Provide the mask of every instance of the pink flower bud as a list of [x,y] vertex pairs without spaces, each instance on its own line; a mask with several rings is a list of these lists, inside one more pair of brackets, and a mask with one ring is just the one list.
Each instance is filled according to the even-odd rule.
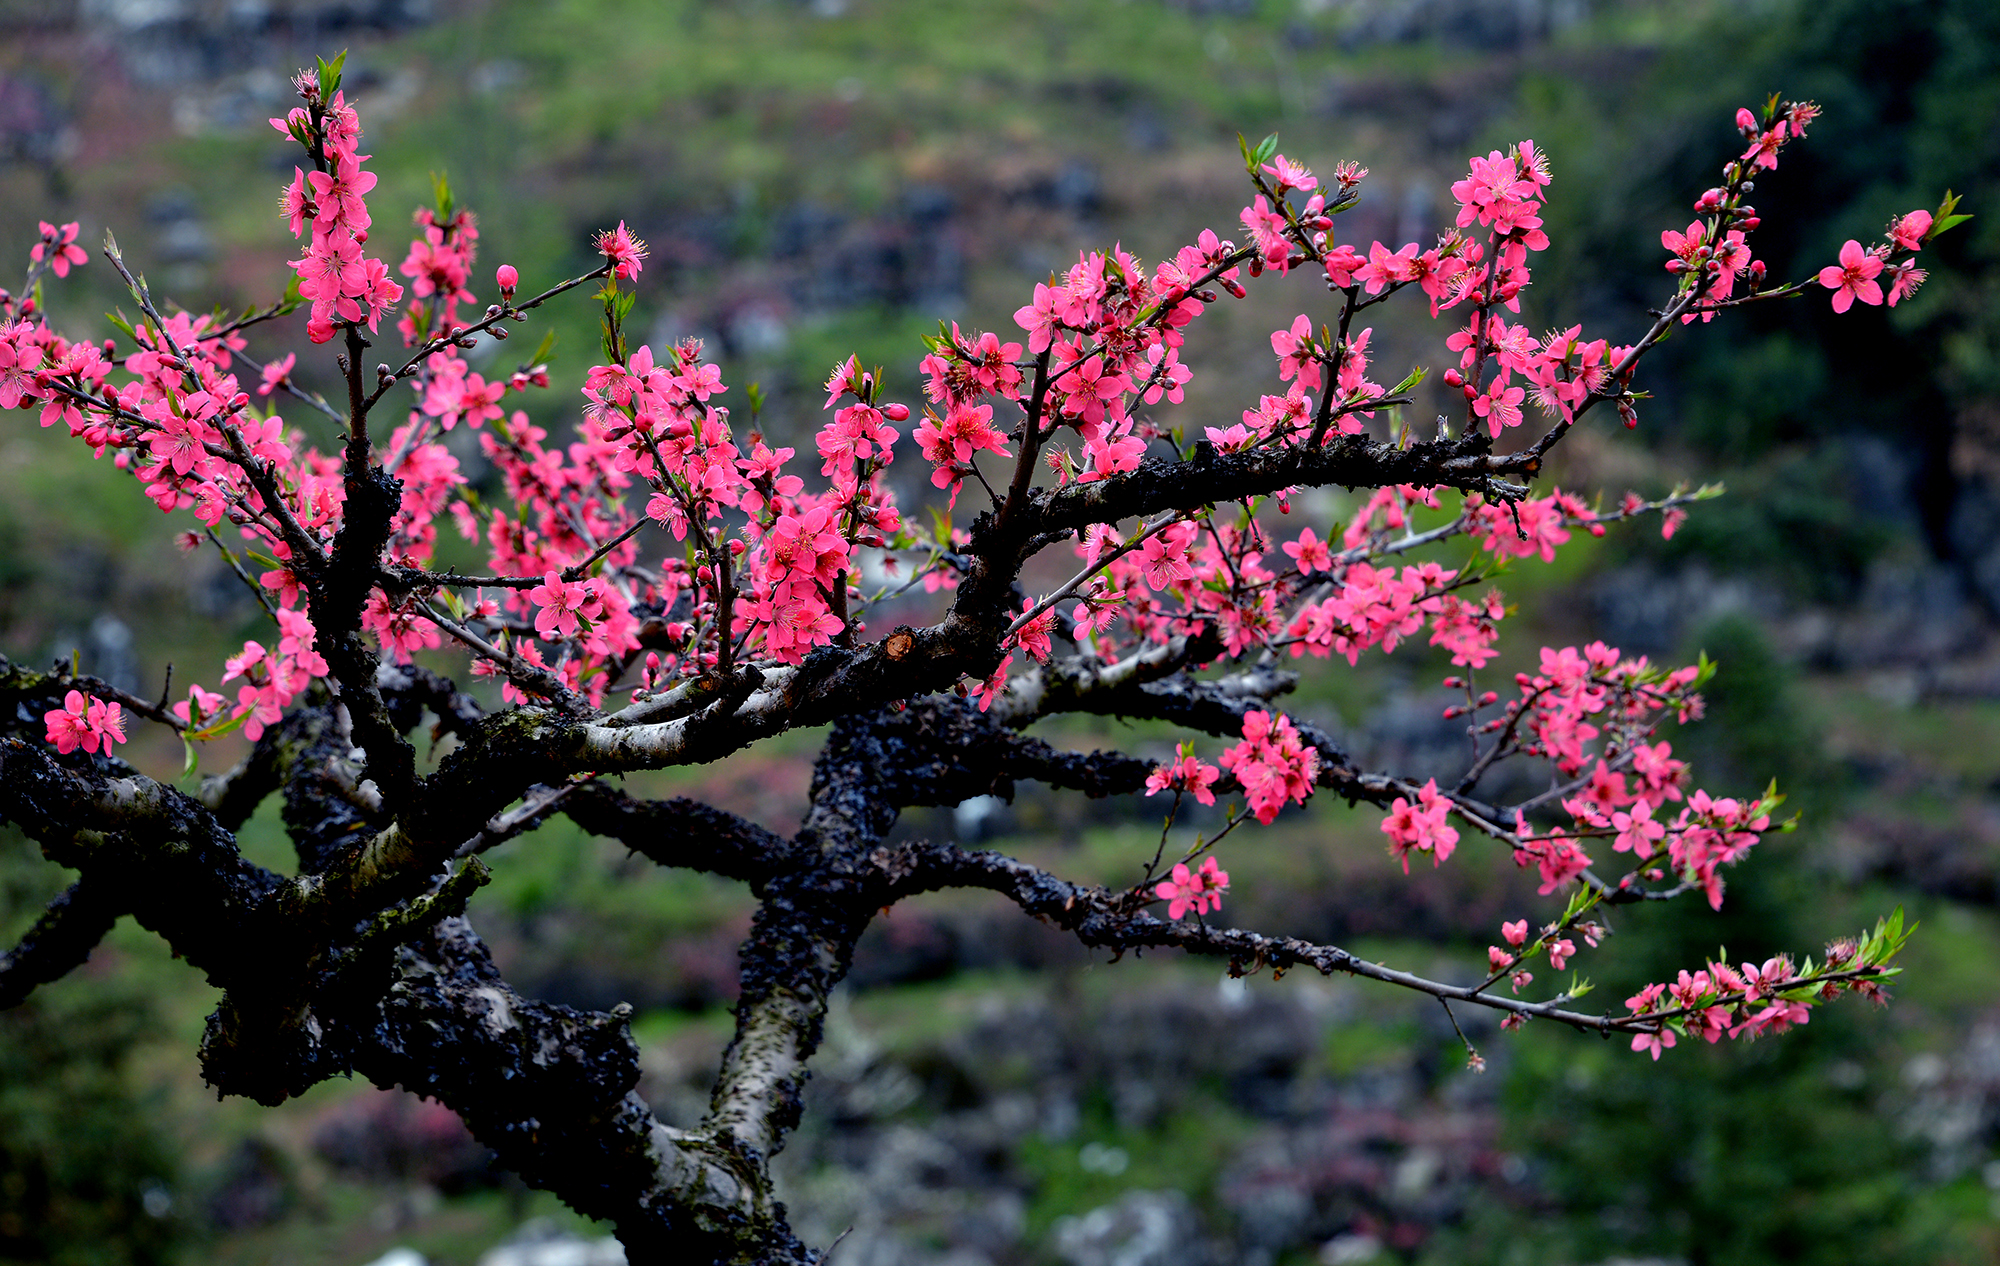
[[510,294],[516,289],[518,282],[518,271],[511,265],[502,264],[496,270],[496,283],[503,294]]
[[907,406],[900,403],[891,403],[883,407],[881,411],[888,420],[895,422],[904,422],[910,417],[910,411]]

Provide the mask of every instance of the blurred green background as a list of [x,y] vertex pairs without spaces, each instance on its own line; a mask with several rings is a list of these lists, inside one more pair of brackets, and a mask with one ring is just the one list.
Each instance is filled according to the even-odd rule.
[[[654,249],[633,323],[649,340],[704,336],[732,384],[762,383],[773,436],[808,444],[827,367],[854,350],[914,399],[919,335],[941,317],[1003,330],[1035,281],[1113,240],[1152,260],[1210,226],[1227,235],[1243,198],[1234,135],[1272,132],[1316,170],[1352,158],[1374,170],[1342,240],[1425,238],[1449,223],[1449,185],[1469,154],[1531,136],[1551,155],[1550,251],[1529,297],[1533,323],[1629,338],[1665,291],[1659,229],[1680,226],[1734,141],[1731,113],[1778,90],[1827,111],[1759,189],[1759,254],[1793,278],[1952,187],[1978,217],[1925,252],[1931,280],[1911,302],[1834,319],[1824,300],[1756,307],[1675,337],[1651,364],[1639,431],[1589,424],[1563,447],[1564,487],[1659,492],[1682,478],[1729,483],[1674,539],[1618,532],[1502,582],[1522,610],[1509,654],[1599,636],[1633,651],[1720,659],[1708,722],[1668,736],[1710,787],[1750,792],[1775,773],[1806,821],[1734,875],[1723,914],[1681,905],[1621,918],[1611,946],[1580,961],[1607,1002],[1724,944],[1736,959],[1815,947],[1901,903],[1923,924],[1887,1012],[1835,1006],[1784,1039],[1643,1057],[1565,1032],[1468,1030],[1491,1064],[1475,1077],[1438,1007],[1344,981],[1219,981],[1212,966],[1158,958],[1107,965],[986,899],[950,894],[898,907],[863,943],[783,1177],[799,1229],[857,1263],[1976,1262],[2000,1259],[2000,645],[2000,9],[1974,0],[1703,4],[1567,0],[1086,0],[957,4],[849,0],[626,4],[587,0],[0,0],[0,258],[24,259],[39,218],[112,229],[160,289],[194,309],[273,296],[293,250],[274,209],[296,156],[263,120],[288,108],[287,75],[343,47],[372,158],[377,245],[398,262],[402,219],[441,171],[482,222],[480,279],[510,261],[528,286],[588,267],[590,233],[625,219]],[[604,1234],[495,1171],[446,1111],[343,1082],[276,1110],[213,1100],[198,1083],[193,1049],[214,992],[128,924],[79,973],[0,1018],[0,1262],[368,1263],[402,1245],[437,1263],[514,1263]],[[653,870],[557,824],[505,847],[472,915],[522,990],[579,1004],[639,1006],[649,1096],[669,1121],[701,1113],[751,901],[736,885]],[[0,442],[0,650],[31,663],[66,654],[143,692],[175,661],[183,682],[257,630],[257,611],[211,558],[177,554],[149,502],[23,414]],[[1376,816],[1321,803],[1235,845],[1230,917],[1453,977],[1473,974],[1500,920],[1546,907],[1505,860],[1468,847],[1442,873],[1405,878],[1382,856]],[[1158,836],[1152,806],[1023,793],[1015,802],[908,814],[898,831],[990,841],[1080,877],[1127,878]],[[1410,769],[1450,763],[1435,657],[1409,646],[1361,671],[1313,674],[1290,706],[1343,732],[1368,761]],[[1189,346],[1191,416],[1231,417],[1271,381],[1264,333],[1322,298],[1306,277],[1218,308]],[[655,779],[788,831],[802,810],[815,734],[799,734],[709,770]],[[66,878],[9,828],[0,832],[0,935],[14,936]],[[556,305],[555,390],[531,407],[556,423],[597,344],[593,311]],[[62,328],[106,334],[116,295],[100,260],[48,294]],[[1410,312],[1383,315],[1377,363],[1440,365],[1436,328]],[[1163,732],[1075,723],[1063,737],[1152,751]],[[273,811],[244,833],[250,855],[283,866],[289,853]],[[133,759],[170,778],[178,745],[141,735]],[[251,340],[259,358],[304,342],[297,325]]]

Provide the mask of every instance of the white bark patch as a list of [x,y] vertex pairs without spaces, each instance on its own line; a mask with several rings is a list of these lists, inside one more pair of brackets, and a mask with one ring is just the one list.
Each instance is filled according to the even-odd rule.
[[505,991],[497,987],[488,985],[474,990],[474,996],[485,1000],[488,1008],[485,1020],[487,1027],[498,1036],[519,1027],[513,1015]]

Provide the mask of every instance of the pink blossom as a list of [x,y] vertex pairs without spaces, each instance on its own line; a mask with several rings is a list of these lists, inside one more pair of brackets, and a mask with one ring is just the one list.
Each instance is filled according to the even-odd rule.
[[[1052,650],[1052,632],[1056,609],[1050,607],[1036,615],[1011,634],[1004,645],[1018,645],[1037,661],[1046,662]],[[1024,604],[1023,614],[1033,609],[1033,600],[1027,600]]]
[[1198,916],[1219,909],[1222,895],[1230,885],[1227,872],[1219,870],[1216,859],[1211,856],[1204,860],[1199,870],[1192,871],[1183,863],[1174,865],[1171,879],[1156,885],[1156,897],[1169,902],[1168,918],[1177,921],[1191,910]]
[[1887,294],[1887,304],[1892,307],[1915,292],[1927,277],[1927,271],[1914,266],[1914,261],[1906,260],[1888,268],[1889,288]]
[[580,620],[594,619],[601,611],[601,605],[595,596],[593,582],[565,582],[557,571],[551,570],[545,574],[543,584],[530,589],[527,594],[529,601],[541,609],[535,617],[536,632],[544,638],[569,637],[578,633]]
[[281,359],[268,362],[261,372],[261,381],[256,393],[262,396],[269,396],[278,387],[285,384],[296,363],[296,354],[288,353]]
[[100,739],[88,719],[89,699],[79,691],[72,690],[67,693],[64,707],[48,711],[45,715],[47,741],[55,745],[60,753],[67,754],[81,746],[86,752],[96,752]]
[[1930,212],[1919,209],[1902,216],[1891,226],[1890,237],[1898,249],[1910,251],[1919,250],[1934,222]]
[[1309,574],[1319,570],[1331,570],[1332,564],[1331,556],[1327,543],[1318,539],[1309,526],[1303,530],[1296,542],[1286,543],[1282,548],[1294,561],[1301,573]]
[[1280,154],[1274,156],[1274,162],[1263,165],[1262,171],[1271,176],[1280,193],[1290,188],[1308,192],[1317,188],[1317,183],[1311,171]]
[[1176,761],[1170,764],[1158,766],[1149,774],[1146,784],[1146,793],[1149,797],[1162,791],[1180,787],[1193,795],[1199,804],[1213,805],[1216,799],[1210,787],[1221,777],[1221,771],[1217,767],[1203,763],[1194,756],[1191,744],[1182,743]]
[[1434,866],[1440,865],[1451,856],[1459,837],[1458,831],[1447,823],[1452,801],[1439,793],[1434,778],[1426,782],[1413,799],[1398,796],[1392,801],[1390,813],[1379,827],[1388,838],[1391,855],[1401,861],[1405,874],[1409,872],[1408,854],[1412,851],[1432,853]]
[[618,279],[635,280],[641,271],[642,261],[647,257],[648,251],[645,243],[631,234],[622,219],[615,230],[600,231],[595,240],[595,250],[613,263],[612,275]]
[[70,222],[58,228],[47,222],[40,222],[41,240],[30,250],[31,261],[41,262],[47,255],[50,268],[58,278],[65,278],[71,266],[81,266],[87,262],[87,253],[75,243],[80,227],[79,222]]
[[1253,813],[1261,823],[1269,824],[1288,801],[1302,803],[1311,796],[1319,768],[1319,752],[1305,742],[1289,718],[1257,710],[1245,712],[1242,731],[1244,741],[1221,754],[1220,765],[1233,771],[1243,785]]
[[1636,1033],[1632,1038],[1631,1047],[1632,1051],[1650,1051],[1653,1060],[1657,1062],[1660,1057],[1662,1047],[1673,1048],[1677,1041],[1676,1035],[1672,1029],[1663,1026],[1656,1031]]
[[1271,208],[1270,204],[1262,195],[1258,195],[1249,206],[1244,207],[1239,214],[1241,222],[1257,245],[1262,262],[1282,273],[1288,269],[1290,244],[1284,235],[1288,225],[1285,216]]
[[1857,297],[1868,305],[1880,305],[1883,300],[1882,290],[1874,279],[1882,270],[1883,262],[1880,257],[1863,249],[1856,240],[1849,239],[1840,250],[1838,266],[1828,265],[1817,274],[1820,284],[1836,292],[1831,299],[1835,313],[1845,313]]
[[1297,377],[1301,386],[1318,390],[1322,385],[1322,369],[1314,351],[1310,317],[1300,313],[1288,329],[1273,332],[1270,340],[1273,351],[1279,358],[1280,381],[1288,381]]

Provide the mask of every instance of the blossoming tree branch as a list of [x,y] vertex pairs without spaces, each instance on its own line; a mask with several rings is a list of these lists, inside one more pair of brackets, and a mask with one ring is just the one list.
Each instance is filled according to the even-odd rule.
[[[1523,313],[1551,170],[1532,142],[1469,160],[1453,229],[1428,245],[1342,242],[1366,172],[1343,162],[1327,182],[1267,142],[1243,150],[1252,192],[1233,239],[1208,231],[1150,268],[1121,249],[1091,253],[1035,290],[1007,333],[942,329],[923,356],[924,400],[894,401],[853,358],[833,370],[812,452],[776,447],[731,416],[731,388],[697,342],[632,347],[624,326],[648,251],[623,225],[596,238],[601,264],[580,277],[529,281],[502,264],[484,306],[474,294],[478,225],[442,188],[399,261],[372,224],[360,119],[331,62],[297,76],[301,104],[273,123],[303,150],[280,207],[300,250],[285,297],[232,322],[171,309],[107,238],[104,254],[138,306],[115,340],[70,339],[43,319],[41,286],[87,261],[74,225],[48,226],[0,326],[0,404],[63,427],[157,504],[190,549],[214,547],[258,597],[271,628],[175,698],[141,699],[83,675],[1,662],[0,810],[79,877],[0,964],[0,1006],[77,967],[118,917],[130,914],[224,992],[199,1050],[203,1075],[217,1090],[273,1104],[344,1073],[438,1098],[529,1182],[614,1225],[634,1260],[813,1262],[772,1195],[768,1164],[794,1126],[827,1004],[870,920],[904,897],[942,888],[986,888],[1094,948],[1175,948],[1252,971],[1346,972],[1471,1008],[1623,1038],[1638,1052],[1779,1032],[1845,992],[1878,997],[1904,933],[1898,917],[1810,956],[1699,962],[1613,1006],[1587,1008],[1582,973],[1611,907],[1725,899],[1725,874],[1782,824],[1776,787],[1748,798],[1702,787],[1658,729],[1699,717],[1706,665],[1660,666],[1601,644],[1541,649],[1535,672],[1494,673],[1508,608],[1490,582],[1508,560],[1549,560],[1576,534],[1648,518],[1668,535],[1707,490],[1605,504],[1533,483],[1573,427],[1638,416],[1640,362],[1672,330],[1742,305],[1830,291],[1834,308],[1897,302],[1922,282],[1918,251],[1961,216],[1913,211],[1812,278],[1780,285],[1752,254],[1754,188],[1817,112],[1779,99],[1737,115],[1744,146],[1664,242],[1668,280],[1658,309],[1617,339],[1575,327],[1534,335]],[[700,1124],[671,1129],[641,1099],[628,1008],[586,1012],[518,996],[463,915],[488,872],[479,854],[558,813],[653,860],[743,880],[761,903],[742,953],[736,1028]],[[1504,922],[1474,985],[1429,979],[1325,945],[1225,925],[1221,846],[1319,794],[1378,807],[1391,864],[1443,866],[1460,846],[1497,846],[1538,876],[1547,907]],[[1023,779],[1096,796],[1144,791],[1171,804],[1158,848],[1123,889],[1076,883],[999,852],[885,838],[901,809],[1010,792]],[[1302,660],[1384,656],[1417,638],[1451,657],[1446,716],[1465,720],[1469,756],[1455,782],[1362,768],[1326,733],[1282,708]],[[830,725],[803,826],[790,839],[696,801],[633,798],[615,774],[714,761],[795,727]],[[1236,419],[1184,416],[1188,339],[1213,306],[1299,272],[1314,283],[1298,318],[1270,335],[1272,388]],[[489,378],[464,356],[572,290],[603,307],[604,347],[561,434],[533,424],[515,397],[551,385],[542,353]],[[1422,304],[1445,328],[1443,381],[1464,403],[1429,435],[1395,422],[1422,373],[1389,387],[1371,378],[1369,311],[1393,299]],[[176,789],[116,756],[136,724],[166,726],[195,747],[239,727],[254,746],[238,767]],[[1186,736],[1172,761],[1063,749],[1032,734],[1037,721],[1072,713],[1161,720]],[[299,860],[285,875],[246,862],[231,834],[276,794]],[[973,502],[969,529],[905,514],[889,472],[900,457],[950,503]],[[1294,491],[1334,484],[1367,491],[1350,520],[1284,529]],[[246,356],[245,328],[303,311],[310,348],[261,365]],[[1487,798],[1487,775],[1510,761],[1545,766],[1550,788],[1516,804]],[[469,428],[500,484],[475,496],[445,437]],[[440,527],[485,547],[483,575],[436,566]],[[491,711],[414,653],[495,679],[504,707]],[[345,389],[327,400],[293,380],[297,354],[327,356]],[[449,751],[426,773],[409,736],[428,717]],[[1186,801],[1229,806],[1211,835],[1175,823]],[[1023,568],[1042,555],[1068,560],[1054,589],[1029,585]],[[884,625],[929,601],[928,623]]]

